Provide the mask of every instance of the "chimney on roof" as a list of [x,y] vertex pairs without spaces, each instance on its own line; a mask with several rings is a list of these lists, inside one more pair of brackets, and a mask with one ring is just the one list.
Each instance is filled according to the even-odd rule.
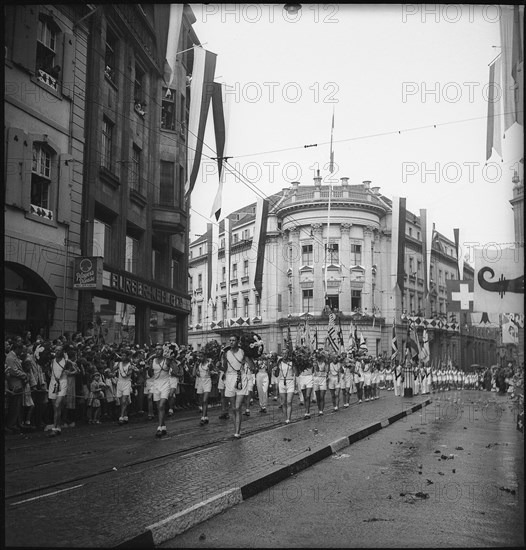
[[348,186],[349,184],[349,178],[347,177],[342,177],[341,180],[341,185],[344,186]]
[[321,181],[322,179],[320,175],[320,171],[318,168],[316,177],[314,177],[314,183],[317,188],[320,188],[321,186]]
[[292,187],[294,191],[297,191],[298,187],[300,183],[299,181],[295,181],[291,182]]
[[380,187],[372,187],[371,190],[373,194],[378,195],[379,195],[379,191]]
[[364,189],[369,190],[370,188],[371,181],[370,180],[366,180],[361,183],[363,183]]

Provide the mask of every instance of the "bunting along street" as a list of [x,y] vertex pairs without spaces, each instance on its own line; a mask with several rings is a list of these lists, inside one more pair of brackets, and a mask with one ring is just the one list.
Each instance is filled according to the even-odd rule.
[[[514,407],[507,398],[476,391],[455,391],[436,399],[425,409],[341,451],[221,514],[160,545],[161,548],[281,547],[342,548],[367,547],[524,547],[524,436],[515,429]],[[293,436],[284,446],[296,446]]]

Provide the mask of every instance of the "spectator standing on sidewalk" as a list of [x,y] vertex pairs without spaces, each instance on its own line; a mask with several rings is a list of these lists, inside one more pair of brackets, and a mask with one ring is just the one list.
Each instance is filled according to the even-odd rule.
[[21,342],[17,342],[11,348],[5,359],[5,376],[6,388],[8,396],[8,406],[5,431],[8,433],[19,433],[23,422],[22,414],[23,396],[24,388],[28,378],[22,367],[22,360],[26,352],[26,348]]
[[67,371],[67,390],[64,410],[65,408],[64,427],[75,427],[75,417],[77,396],[76,389],[76,381],[79,370],[76,364],[77,357],[76,354],[76,350],[70,346],[67,350],[68,359],[72,362],[72,368]]
[[90,384],[90,391],[88,399],[88,424],[100,424],[101,404],[101,399],[103,399],[105,394],[104,390],[105,386],[101,379],[101,373],[97,371],[93,375],[93,379]]
[[362,357],[358,356],[355,362],[354,373],[354,383],[356,387],[357,393],[358,403],[362,403],[363,397],[363,385],[364,381],[363,366],[363,362]]
[[269,383],[269,359],[267,354],[263,354],[260,358],[256,360],[257,371],[256,376],[256,383],[260,409],[260,413],[267,413],[267,407]]
[[24,428],[29,429],[31,426],[31,419],[34,408],[34,402],[32,396],[32,394],[37,384],[32,367],[32,362],[30,348],[26,345],[26,350],[21,358],[22,364],[22,369],[25,373],[27,377],[26,381],[24,385],[22,405],[23,407],[23,420],[22,424]]
[[371,364],[369,358],[366,358],[364,361],[363,373],[364,381],[364,397],[366,402],[371,400],[372,384],[372,377]]

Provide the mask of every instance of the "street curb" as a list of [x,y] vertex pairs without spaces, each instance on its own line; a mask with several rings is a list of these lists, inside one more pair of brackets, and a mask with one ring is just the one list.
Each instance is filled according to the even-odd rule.
[[144,532],[113,547],[118,548],[153,548],[157,545],[176,536],[249,498],[262,491],[290,477],[362,439],[410,415],[431,403],[431,398],[424,401],[392,416],[380,422],[375,423],[347,436],[338,439],[328,445],[314,450],[304,457],[296,461],[240,487],[233,488],[147,527]]

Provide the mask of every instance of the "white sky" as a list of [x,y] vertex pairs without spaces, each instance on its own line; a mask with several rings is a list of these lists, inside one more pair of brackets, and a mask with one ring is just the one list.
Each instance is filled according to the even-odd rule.
[[[488,65],[500,51],[500,38],[497,6],[442,6],[426,5],[303,5],[299,18],[288,18],[281,5],[191,4],[197,19],[194,28],[205,48],[217,54],[216,80],[232,86],[226,155],[234,157],[228,161],[256,185],[265,196],[277,192],[296,180],[311,186],[316,164],[323,178],[329,178],[328,165],[332,113],[335,109],[334,150],[336,168],[333,178],[348,177],[351,185],[369,179],[385,196],[406,196],[408,209],[419,215],[419,208],[428,208],[428,219],[435,222],[438,230],[453,240],[453,227],[460,227],[460,242],[507,243],[514,240],[511,178],[523,151],[522,127],[511,127],[503,143],[504,162],[495,154],[485,169]],[[203,157],[201,172],[192,195],[191,240],[205,231],[218,183],[214,162]],[[223,216],[257,199],[255,193],[232,176],[227,176],[223,197]],[[204,155],[216,156],[211,115],[205,141],[214,151],[204,146]],[[438,127],[404,131],[434,124]],[[305,149],[304,145],[315,144],[319,146]],[[289,151],[268,153],[282,148]],[[396,134],[367,137],[392,132]]]

